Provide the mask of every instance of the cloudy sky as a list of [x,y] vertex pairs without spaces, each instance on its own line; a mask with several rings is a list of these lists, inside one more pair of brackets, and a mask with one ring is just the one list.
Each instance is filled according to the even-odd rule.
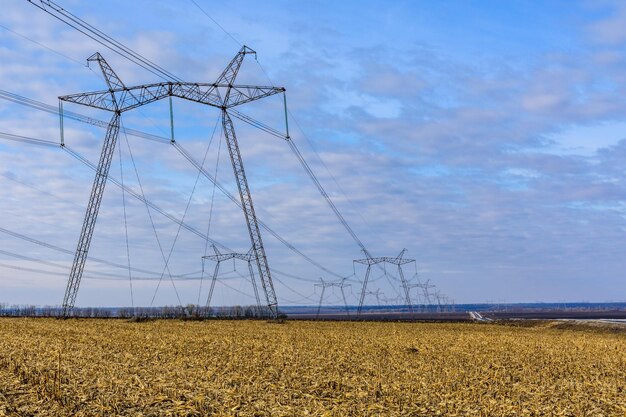
[[[244,43],[259,53],[245,58],[238,82],[286,87],[292,137],[343,215],[373,256],[395,256],[405,247],[407,257],[417,260],[403,271],[412,284],[428,280],[455,302],[625,301],[626,193],[626,4],[618,1],[483,1],[479,2],[431,1],[257,2],[209,0],[93,2],[58,0],[63,7],[186,81],[212,82]],[[205,302],[214,264],[201,261],[207,250],[205,234],[236,252],[246,252],[250,245],[242,212],[169,145],[121,134],[110,176],[154,203],[151,208],[111,183],[107,185],[77,305],[151,305]],[[94,173],[67,150],[0,139],[0,303],[61,304]],[[314,280],[350,276],[349,302],[355,302],[365,271],[351,262],[364,256],[317,191],[284,141],[234,120],[258,215],[273,231],[326,270],[322,270],[263,231],[280,304],[314,304],[321,293]],[[103,47],[23,0],[4,0],[0,17],[0,90],[56,106],[58,96],[106,88],[97,67],[85,67],[86,58],[99,50],[127,85],[163,81]],[[173,100],[175,139],[235,196],[237,190],[215,109]],[[59,142],[59,117],[4,99],[0,101],[0,132]],[[222,269],[213,300],[214,304],[254,303],[246,265],[226,263]],[[124,114],[123,127],[169,138],[171,132],[167,101]],[[96,163],[105,130],[66,119],[64,133],[68,148]],[[242,106],[241,111],[283,132],[282,97],[276,96]],[[373,268],[369,289],[390,302],[400,293],[397,270]],[[105,121],[112,115],[68,103],[65,109]],[[131,261],[132,297],[128,270],[110,264],[126,265]],[[337,291],[329,293],[328,303],[340,302]],[[185,222],[183,229],[160,212]],[[169,256],[169,274],[163,266]]]

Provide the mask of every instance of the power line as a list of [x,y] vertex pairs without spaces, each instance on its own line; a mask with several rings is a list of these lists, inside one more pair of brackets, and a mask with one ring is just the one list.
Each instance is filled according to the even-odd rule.
[[[67,270],[69,271],[70,267],[66,265],[62,265],[57,263],[36,258],[4,250],[0,250],[0,254],[22,260]],[[101,271],[92,271],[88,270],[88,271],[93,279],[99,279],[104,277],[113,278],[120,281],[127,279],[129,277]],[[198,278],[188,278],[188,274],[182,274],[174,275],[173,278],[179,280],[194,280]],[[49,273],[52,275],[57,275],[66,276],[68,272],[62,273],[57,273],[44,270],[35,270],[38,272],[45,273]],[[145,277],[136,277],[135,279],[147,281],[157,280],[157,277],[143,276]],[[24,267],[15,266],[15,269],[20,268],[28,268]],[[1,265],[5,266],[8,264],[3,264]],[[197,272],[193,272],[192,275]]]
[[[228,251],[232,251],[231,249],[222,245],[180,220],[171,215],[151,201],[129,188],[113,177],[109,176],[107,179],[126,192],[174,222]],[[341,276],[327,269],[301,252],[262,222],[259,223],[280,241],[293,251],[306,259],[313,264],[337,277],[342,278]],[[0,227],[0,232],[7,234],[68,254],[72,255],[73,251],[61,248],[12,232]],[[77,152],[66,145],[63,149],[79,161],[94,170],[96,169],[95,165]],[[20,141],[24,141],[28,143],[44,144],[47,146],[53,145],[59,148],[59,144],[55,142],[25,137],[20,137]],[[286,277],[306,282],[317,282],[316,280],[308,279],[272,268],[273,272]],[[127,265],[116,264],[111,262],[96,258],[88,257],[88,260],[102,263],[124,269],[128,269]],[[147,271],[135,268],[131,268],[133,271],[146,272],[156,275],[160,275],[160,273],[153,271]],[[298,295],[303,295],[293,290],[282,281],[278,280],[280,284],[291,290]],[[0,132],[0,137],[3,137],[4,133]],[[221,184],[217,183],[219,188]]]
[[[340,222],[348,232],[356,243],[367,256],[370,256],[369,252],[362,242],[347,222],[321,184],[293,141],[289,136],[288,130],[286,137],[279,132],[260,123],[254,124],[244,115],[239,114],[239,118],[245,122],[257,127],[273,135],[286,139],[294,153],[300,162],[304,169],[335,214]],[[240,45],[242,44],[236,39],[221,25],[203,9],[197,4],[195,0],[189,0],[193,3],[214,23],[236,42]],[[268,74],[257,59],[258,65],[269,81],[272,86],[275,86]],[[285,99],[285,120],[287,124],[287,114],[288,110]],[[305,138],[308,140],[301,127],[296,121],[297,125]],[[320,160],[322,159],[313,147],[312,148]],[[332,174],[330,175],[339,187],[339,185]],[[322,162],[328,171],[329,168]]]
[[[191,232],[204,240],[208,237],[198,230],[170,214],[153,202],[147,199],[139,193],[121,184],[118,180],[110,176],[106,179],[120,188],[124,189],[126,192],[141,202],[148,205],[148,206],[173,222],[177,224],[181,224],[185,229]],[[79,161],[95,171],[97,168],[93,163],[71,148],[66,145],[63,149]],[[209,238],[210,241],[216,245],[227,250],[231,250],[229,248],[214,240]]]
[[340,222],[360,248],[365,252],[367,256],[370,256],[365,246],[350,226],[338,209],[317,178],[293,141],[289,137],[287,142],[308,175],[333,211]]
[[[58,114],[58,110],[51,106],[36,102],[17,95],[0,90],[0,97],[41,110],[53,113]],[[234,109],[230,109],[234,116],[243,121],[266,132],[279,137],[284,138],[284,136],[277,131],[257,121]],[[285,240],[263,223],[260,225],[270,232],[277,239],[291,250],[302,256],[308,261],[326,272],[337,277],[341,276],[329,270],[305,255]],[[108,123],[73,113],[64,111],[64,115],[80,121],[99,126],[104,127],[108,126]],[[140,132],[124,129],[125,133],[129,133],[137,136],[159,141],[166,141],[167,139],[152,135],[144,134]],[[221,187],[217,187],[239,206],[240,202]],[[188,160],[190,155],[185,152],[181,152]],[[176,149],[182,150],[178,145]],[[211,179],[209,175],[207,178]]]
[[[124,189],[136,198],[150,205],[151,207],[175,222],[181,225],[187,229],[194,232],[205,239],[207,239],[214,244],[230,252],[233,250],[212,239],[207,235],[203,235],[195,229],[170,215],[148,200],[143,196],[139,195],[133,191],[127,188]],[[341,276],[329,270],[299,251],[298,249],[294,247],[261,221],[259,221],[259,224],[288,247],[291,246],[292,250],[302,256],[313,264],[330,273],[341,278]],[[66,146],[65,149],[82,162],[94,169],[95,169],[95,165],[79,154]],[[272,267],[272,271],[287,277],[298,279],[302,281],[311,281],[306,279],[292,274],[288,274]],[[121,185],[115,178],[109,176],[108,179],[120,187]],[[201,165],[202,172],[211,177]],[[215,183],[218,188],[222,186],[217,182]],[[287,286],[283,282],[279,281],[282,285]]]
[[[54,276],[67,277],[67,272],[56,272],[40,269],[13,265],[4,263],[0,263],[0,267],[27,272],[37,273],[45,275]],[[94,272],[89,272],[82,276],[86,279],[95,280],[118,281],[125,281],[129,278],[126,276],[97,272],[98,275],[93,275]],[[189,281],[195,281],[200,279],[200,277],[188,277],[181,275],[173,275],[173,280],[182,282]],[[155,277],[134,277],[134,280],[139,281],[155,281],[159,279]],[[236,279],[241,279],[238,277],[233,277],[229,278],[222,278],[222,280],[227,279],[235,280]]]
[[[349,198],[330,171],[327,165],[326,165],[299,123],[287,106],[286,97],[285,95],[285,121],[287,129],[286,137],[281,135],[281,138],[286,139],[298,159],[307,173],[338,218],[344,227],[367,256],[370,256],[368,251],[338,210],[335,205],[326,192],[310,167],[303,157],[292,138],[289,136],[288,125],[288,115],[295,122],[302,136],[306,139],[314,153],[325,168],[350,205],[354,206]],[[274,85],[272,80],[267,72],[257,58],[256,62],[272,86]],[[278,136],[276,131],[266,126],[260,128],[271,134]],[[362,220],[367,224],[367,222],[360,213],[357,211]],[[243,118],[241,119],[249,123],[251,123]]]
[[[241,209],[241,202],[223,186],[216,178],[203,168],[199,162],[177,142],[171,143],[170,139],[131,129],[121,126],[119,130],[126,134],[162,143],[172,144],[174,148],[222,192],[227,197]],[[308,262],[325,272],[338,278],[343,276],[325,267],[305,254],[281,236],[259,218],[259,224],[275,238],[293,252],[302,257]],[[58,108],[0,89],[0,98],[4,99],[39,110],[59,115]],[[230,113],[237,118],[274,136],[285,139],[284,134],[232,108]],[[63,115],[74,120],[104,128],[108,127],[108,122],[87,117],[80,114],[64,110]],[[80,156],[66,145],[64,149],[83,163],[95,170],[95,165]],[[32,141],[38,144],[53,144],[59,147],[58,143],[25,137],[21,137],[24,142]],[[182,226],[204,238],[205,236],[201,232],[190,230],[187,226]],[[231,250],[211,240],[209,241],[226,250]],[[169,216],[150,203],[152,208],[156,209],[167,217]],[[112,177],[108,181],[117,182]],[[134,195],[138,199],[142,201],[140,196]],[[125,188],[128,193],[134,193]]]
[[[126,197],[124,189],[122,187],[122,195],[123,211],[124,225],[125,237],[126,251],[128,266],[128,274],[130,290],[131,303],[131,307],[135,308],[134,307],[134,299],[132,277],[130,252],[128,232],[127,210],[126,207]],[[124,183],[124,174],[122,156],[122,146],[118,146],[119,161],[120,169],[120,181],[123,187]]]
[[63,8],[51,0],[27,0],[28,2],[88,37],[110,50],[127,59],[157,76],[166,80],[183,81],[170,72],[164,69],[150,60],[142,56],[130,48],[117,41],[103,32]]
[[[206,235],[189,225],[176,218],[154,203],[138,193],[129,188],[113,177],[109,175],[108,180],[124,191],[140,201],[147,204],[153,209],[175,223],[180,224],[185,228],[205,240],[207,239],[214,244],[227,251],[233,250],[210,238]],[[263,222],[259,222],[263,227],[280,241],[293,251],[303,257],[314,265],[324,269],[324,267],[301,252],[290,244]],[[93,170],[96,169],[95,165],[80,154],[66,145],[63,149],[79,161]],[[272,267],[272,271],[287,277],[307,282],[318,282],[313,280],[307,279],[293,274],[289,274],[276,269]],[[25,138],[29,144],[31,140],[46,142],[46,144],[55,144],[56,147],[60,146],[53,142],[30,138]],[[341,276],[327,269],[330,274],[340,277]],[[61,250],[69,254],[73,254],[73,252],[65,249]],[[115,266],[126,269],[125,265],[116,264]],[[88,260],[92,261],[96,258],[88,257]],[[158,272],[150,272],[158,276]],[[0,138],[4,134],[0,131]],[[0,228],[0,232],[2,232],[3,228]]]
[[[13,93],[0,89],[0,98],[9,101],[41,111],[56,115],[57,116],[62,115],[63,117],[102,128],[108,128],[108,122],[86,116],[75,112],[69,111],[64,109],[61,114],[58,107],[54,106]],[[120,131],[129,135],[162,143],[169,143],[171,139],[128,128],[121,128]]]
[[310,301],[314,301],[310,296],[306,296],[299,292],[293,289],[289,286],[280,280],[276,278],[275,279],[278,283],[282,285],[287,289],[293,293],[303,298],[303,299],[307,299]]
[[[184,157],[210,181],[215,184],[220,191],[239,207],[242,207],[241,203],[235,196],[225,189],[223,185],[216,181],[209,172],[204,169],[178,142],[173,143],[173,145],[181,154]],[[338,277],[342,276],[330,270],[303,253],[293,245],[287,241],[260,219],[258,219],[258,223],[262,227],[289,249],[302,257],[312,264],[330,274]]]
[[[137,53],[71,13],[66,11],[51,0],[39,0],[39,4],[36,4],[35,0],[27,0],[32,4],[65,23],[99,43],[103,45],[147,70],[164,78],[177,80],[177,77]],[[335,211],[344,223],[344,225],[366,253],[365,247],[360,242],[345,220],[335,207]],[[196,2],[192,0],[195,5],[203,11],[203,13],[217,24]],[[150,211],[147,204],[146,206],[150,216]],[[143,197],[144,202],[146,202],[145,195]],[[225,29],[218,24],[226,33]]]
[[[288,133],[284,136],[274,129],[264,126],[258,122],[261,126],[251,123],[244,115],[240,119],[271,134],[287,140],[292,150],[300,162],[307,173],[344,227],[366,255],[370,256],[369,252],[341,214],[327,193],[323,188],[321,184],[308,164],[304,159],[301,153],[292,139],[290,138],[288,130],[288,116],[291,116],[303,136],[307,141],[316,155],[344,196],[349,203],[354,206],[347,196],[317,152],[315,148],[304,131],[287,106],[285,97],[285,121]],[[269,75],[261,64],[257,59],[257,63],[264,74],[272,86],[274,85],[272,80]],[[358,214],[367,225],[367,223],[360,213]]]
[[[0,232],[28,241],[32,243],[70,255],[74,252],[63,248],[62,248],[0,227]],[[92,257],[87,257],[88,260],[101,263],[119,268],[126,269],[133,271],[145,272],[156,275],[160,275],[160,278],[132,277],[136,280],[162,280],[162,273],[135,268],[115,263]],[[136,194],[127,188],[123,183],[119,182],[110,176],[108,179],[146,204],[163,214],[168,215],[162,209],[147,200],[145,196]],[[93,168],[96,168],[90,162],[66,146],[65,149],[82,162]],[[8,266],[0,263],[0,266],[27,271],[41,273],[49,273],[49,271],[37,270],[30,268]],[[303,280],[307,279],[273,269],[274,272],[293,278]],[[128,277],[112,274],[101,273],[101,274],[119,279],[127,279]],[[38,260],[34,258],[22,257],[23,259],[46,264],[50,266],[50,263]],[[302,296],[302,294],[293,289],[283,282],[278,280],[280,284],[284,286],[291,291]],[[185,227],[189,227],[183,222],[179,220],[179,225]],[[61,275],[65,276],[65,274],[50,273],[50,275]],[[176,277],[170,274],[170,280]],[[10,254],[5,251],[0,251],[0,253]],[[41,141],[47,143],[54,143],[49,141]],[[189,280],[192,278],[187,278],[184,280]],[[203,280],[202,276],[198,279]],[[99,279],[108,279],[106,278],[96,278]],[[91,276],[89,278],[97,279]],[[54,266],[61,266],[56,264]]]
[[[127,146],[135,174],[145,206],[155,237],[158,247],[164,262],[164,268],[159,281],[159,286],[166,270],[168,274],[180,306],[182,303],[178,291],[175,286],[169,266],[169,257],[166,259],[161,242],[158,235],[150,209],[146,199],[143,187],[129,142],[127,136],[125,136]],[[152,305],[156,296],[156,291],[150,305]],[[182,224],[182,220],[180,224]]]
[[[317,150],[312,140],[308,136],[305,132],[298,120],[293,114],[290,109],[286,109],[290,117],[295,123],[300,133],[305,139],[308,144],[313,151],[319,161],[328,173],[332,180],[340,191],[344,197],[356,212],[364,223],[369,226],[369,224],[341,186],[326,164]],[[260,62],[258,66],[261,66]]]
[[29,37],[19,33],[1,24],[0,23],[0,27],[11,33],[15,35],[31,42],[58,55],[74,62],[84,67],[84,63],[83,63],[68,56],[59,51],[49,47]]
[[[198,172],[196,176],[194,184],[192,190],[190,194],[181,219],[181,222],[178,226],[176,234],[174,238],[169,252],[167,258],[165,266],[163,272],[164,273],[166,268],[167,268],[173,252],[179,237],[182,228],[182,224],[186,217],[198,184],[200,177],[200,172]],[[213,141],[215,131],[220,119],[218,119],[215,124],[211,137],[203,158],[201,167],[203,167],[206,161],[208,154],[210,148]],[[155,290],[155,293],[153,299],[154,300],[158,291],[161,281],[159,281],[159,284]],[[207,234],[207,242],[208,240],[208,232]],[[172,139],[173,142],[173,136]]]
[[59,147],[60,143],[47,140],[37,139],[29,137],[2,132],[0,132],[0,137],[11,141],[20,142],[38,145],[50,147]]
[[10,172],[0,173],[0,175],[10,181],[12,181],[23,186],[31,189],[36,191],[40,193],[51,197],[67,204],[70,204],[76,207],[80,207],[80,205],[74,202],[62,197],[56,195],[46,190],[44,190],[34,185],[23,180],[17,178],[16,175]]
[[[205,269],[204,266],[204,256],[207,256],[209,242],[208,237],[210,235],[210,231],[212,223],[213,212],[214,206],[216,185],[214,182],[213,185],[211,195],[211,200],[208,223],[207,226],[207,238],[205,241],[205,245],[203,254],[202,271],[202,278],[204,278]],[[222,132],[220,129],[220,134],[217,153],[215,166],[214,177],[217,181],[218,170],[219,166],[221,152],[222,138]],[[197,304],[200,305],[200,299],[202,291],[203,280],[201,279],[198,291],[198,299]],[[212,135],[214,135],[217,128],[217,123],[215,124]]]
[[[73,251],[24,235],[7,229],[0,226],[0,233],[6,234],[15,238],[29,242],[39,246],[47,248],[64,254],[73,255]],[[100,263],[106,265],[126,270],[129,266],[90,256],[87,259],[92,262]],[[159,272],[136,268],[132,268],[133,271],[151,274],[158,276]]]
[[244,45],[239,41],[229,32],[221,25],[200,6],[195,0],[190,0],[200,11],[214,23],[227,35],[236,43],[240,46]]

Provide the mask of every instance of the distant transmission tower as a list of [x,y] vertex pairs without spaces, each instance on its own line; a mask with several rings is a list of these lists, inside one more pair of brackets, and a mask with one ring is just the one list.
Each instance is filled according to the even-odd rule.
[[259,273],[268,306],[272,315],[276,318],[278,311],[277,300],[266,255],[247,180],[233,124],[228,111],[234,107],[280,93],[284,93],[285,89],[281,87],[241,85],[234,84],[245,55],[257,53],[244,45],[214,83],[166,82],[126,87],[100,54],[96,53],[89,58],[87,62],[97,62],[102,70],[108,90],[77,94],[60,97],[61,123],[61,141],[63,147],[63,123],[62,102],[70,102],[112,112],[113,116],[108,126],[89,201],[80,235],[63,302],[63,315],[68,316],[74,307],[105,187],[120,127],[120,119],[122,113],[168,97],[177,97],[221,109],[222,125],[226,140],[252,245],[252,251]]
[[371,295],[375,297],[376,299],[377,305],[380,306],[381,304],[381,298],[383,298],[383,291],[382,293],[380,289],[375,290],[377,291],[366,291],[365,295]]
[[[407,286],[409,290],[409,291],[414,288],[421,288],[421,283],[417,282],[419,283],[408,284]],[[415,300],[417,300],[415,307],[417,307],[417,308],[419,312],[419,300],[420,298],[419,293],[416,292],[414,301]]]
[[432,304],[431,294],[429,290],[436,287],[434,286],[436,285],[430,284],[430,278],[423,283],[418,284],[418,286],[422,289],[425,307]]
[[252,253],[252,248],[246,253],[221,253],[214,244],[212,245],[215,255],[211,255],[203,256],[203,259],[208,259],[216,262],[212,279],[206,303],[206,307],[210,307],[211,300],[221,263],[228,260],[233,259],[243,260],[243,261],[247,262],[251,282],[256,300],[257,305],[260,313],[261,309],[261,304],[252,264],[254,260],[254,256]]
[[313,284],[317,287],[321,287],[322,289],[320,296],[320,299],[316,315],[316,319],[320,318],[319,317],[323,301],[325,290],[326,288],[335,287],[340,288],[345,309],[347,315],[349,316],[349,310],[344,290],[344,288],[352,286],[345,283],[346,278],[345,278],[338,282],[327,282],[320,278],[321,283]]
[[410,297],[409,288],[401,266],[415,261],[415,259],[407,259],[403,258],[406,251],[404,248],[396,258],[388,257],[378,257],[374,258],[370,257],[366,254],[367,258],[354,260],[353,263],[357,263],[367,265],[367,268],[361,292],[358,310],[357,311],[357,315],[361,314],[363,304],[367,289],[367,287],[372,265],[375,265],[383,263],[389,263],[397,266],[401,281],[405,296],[405,302],[408,307],[410,312],[413,312],[413,308]]

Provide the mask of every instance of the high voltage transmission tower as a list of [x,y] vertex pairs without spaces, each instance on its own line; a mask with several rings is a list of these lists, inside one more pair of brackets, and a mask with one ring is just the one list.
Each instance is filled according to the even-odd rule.
[[62,102],[70,102],[112,112],[113,116],[108,126],[89,201],[83,223],[63,302],[63,315],[68,316],[74,306],[97,218],[120,127],[120,119],[122,113],[168,97],[176,97],[218,108],[221,110],[222,125],[229,153],[252,246],[251,251],[257,266],[268,307],[272,316],[277,316],[278,311],[277,300],[266,255],[247,180],[233,124],[228,109],[266,97],[285,92],[285,88],[269,86],[235,85],[234,83],[245,55],[257,53],[244,45],[214,83],[163,82],[130,87],[126,87],[102,56],[98,53],[91,56],[87,62],[97,62],[104,76],[108,89],[99,91],[69,95],[60,97],[62,147],[63,145],[63,129]]
[[432,295],[429,290],[429,289],[437,287],[435,285],[431,284],[430,283],[430,278],[423,283],[421,283],[417,286],[422,289],[425,303],[429,304],[430,305],[432,301],[431,296]]
[[383,297],[383,293],[379,287],[376,291],[367,291],[366,290],[365,295],[370,295],[375,297],[376,299],[377,305],[380,306],[381,304],[381,300]]
[[[409,291],[414,288],[421,288],[421,283],[417,282],[419,283],[416,283],[408,284],[407,287],[409,290]],[[420,297],[419,294],[416,294],[416,297],[411,300],[414,302],[417,300],[418,304],[417,304],[419,307],[419,301]]]
[[236,259],[245,261],[247,263],[250,276],[251,282],[259,311],[260,314],[261,310],[261,304],[252,264],[254,260],[254,256],[252,252],[252,248],[246,253],[237,253],[233,252],[227,253],[221,253],[214,244],[213,247],[212,245],[215,255],[209,255],[203,256],[203,259],[208,259],[216,262],[212,279],[206,303],[206,307],[210,307],[211,300],[221,263],[231,259],[236,260]]
[[345,310],[347,315],[349,316],[349,310],[346,297],[345,295],[344,288],[352,286],[349,284],[345,284],[346,278],[344,278],[338,282],[329,282],[325,281],[320,277],[320,283],[313,285],[316,287],[321,287],[322,289],[320,296],[320,299],[316,315],[316,319],[319,318],[320,313],[323,301],[326,288],[330,288],[335,287],[340,288]]
[[367,287],[372,265],[375,265],[387,263],[392,264],[397,266],[405,296],[405,302],[408,307],[410,312],[413,312],[413,308],[410,297],[409,288],[402,269],[402,265],[415,262],[415,259],[407,259],[403,258],[406,251],[404,248],[396,258],[388,257],[378,257],[374,258],[367,256],[366,258],[354,260],[353,263],[357,263],[367,265],[366,272],[361,292],[357,315],[360,315],[362,310],[364,299],[367,292]]

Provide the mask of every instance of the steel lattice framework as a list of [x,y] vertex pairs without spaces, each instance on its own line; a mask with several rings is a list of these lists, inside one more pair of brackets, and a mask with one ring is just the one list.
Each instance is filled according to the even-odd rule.
[[98,62],[108,87],[107,90],[76,94],[59,97],[60,102],[71,102],[115,113],[108,127],[90,197],[67,286],[63,303],[64,316],[69,315],[74,306],[90,244],[93,234],[120,126],[120,118],[122,113],[168,97],[175,97],[219,108],[222,114],[222,123],[246,221],[252,245],[251,252],[256,262],[267,303],[272,315],[277,316],[277,300],[252,200],[233,124],[228,112],[231,108],[277,94],[286,92],[283,87],[240,85],[234,83],[245,56],[257,53],[244,45],[214,83],[166,82],[127,87],[99,53],[92,55],[87,62]]
[[344,288],[352,286],[350,284],[346,284],[345,282],[347,278],[343,278],[340,282],[327,282],[320,278],[320,283],[313,285],[316,287],[321,287],[322,290],[320,295],[320,299],[316,315],[316,319],[318,319],[320,314],[323,301],[324,295],[326,288],[336,287],[340,288],[341,293],[344,304],[345,311],[347,316],[349,316],[349,310],[346,297],[345,295]]
[[210,307],[212,296],[219,271],[221,262],[223,262],[232,259],[238,259],[247,262],[252,286],[254,290],[254,295],[260,312],[261,304],[253,268],[252,263],[254,260],[254,256],[252,252],[252,248],[246,253],[237,253],[233,252],[225,253],[220,252],[216,246],[212,245],[215,255],[209,255],[203,256],[203,259],[208,259],[216,262],[212,279],[206,303],[206,307]]
[[361,314],[363,304],[365,296],[367,293],[367,287],[372,265],[375,265],[383,263],[389,263],[397,266],[405,296],[405,300],[410,312],[413,312],[413,306],[410,298],[409,287],[401,266],[415,261],[415,259],[409,259],[403,258],[406,251],[404,248],[397,257],[366,257],[368,258],[354,260],[353,263],[357,263],[367,265],[366,272],[360,297],[359,306],[357,311],[357,315]]

